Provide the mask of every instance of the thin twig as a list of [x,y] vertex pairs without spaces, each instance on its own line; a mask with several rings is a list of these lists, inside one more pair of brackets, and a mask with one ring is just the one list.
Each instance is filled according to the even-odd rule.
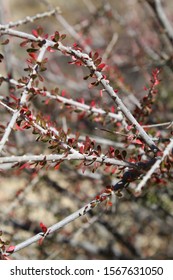
[[111,40],[108,45],[102,57],[102,58],[104,61],[107,60],[113,48],[117,42],[118,40],[118,34],[116,33],[114,33]]
[[8,125],[5,130],[5,133],[4,133],[2,138],[0,142],[0,153],[1,153],[5,145],[8,140],[12,130],[16,122],[16,121],[20,114],[20,110],[21,108],[27,101],[29,89],[31,88],[33,80],[33,75],[37,73],[38,63],[40,63],[42,60],[47,47],[47,44],[44,44],[40,50],[40,52],[37,59],[37,63],[34,66],[30,75],[30,77],[28,83],[25,85],[24,90],[21,97],[20,102],[20,108],[15,110],[11,119]]
[[135,192],[137,196],[140,195],[143,188],[146,184],[149,179],[150,179],[152,175],[159,167],[161,163],[165,158],[165,157],[169,155],[169,154],[173,148],[173,139],[170,139],[170,142],[166,148],[163,153],[163,156],[160,158],[158,158],[151,168],[146,174],[143,178],[141,182],[138,185],[135,190]]
[[129,167],[135,167],[135,164],[129,162],[113,159],[115,158],[110,158],[106,156],[100,156],[84,154],[81,154],[77,151],[73,150],[73,153],[71,154],[66,155],[66,153],[62,154],[58,154],[44,155],[43,154],[37,155],[28,154],[20,156],[14,156],[0,157],[0,164],[9,163],[15,163],[13,164],[19,163],[23,163],[28,162],[28,164],[36,162],[50,161],[54,163],[55,163],[59,161],[69,160],[67,161],[74,160],[80,160],[92,162],[97,162],[105,164],[107,163],[113,165],[117,165]]
[[6,215],[10,215],[19,205],[24,199],[26,199],[28,193],[39,183],[40,179],[43,175],[43,171],[41,170],[42,171],[38,173],[37,176],[36,176],[32,179],[31,180],[17,196],[15,194],[15,197],[11,204],[7,209],[6,207],[6,211],[5,209],[3,216],[3,220],[5,219],[4,214]]
[[64,219],[48,228],[46,233],[41,232],[32,237],[17,245],[13,248],[12,252],[4,252],[4,255],[7,256],[20,250],[44,238],[68,224],[80,217],[83,216],[92,209],[98,205],[103,201],[109,197],[114,193],[110,190],[110,192],[106,192],[102,193],[99,197],[99,199],[95,199],[93,200],[89,203],[75,212],[68,216]]
[[155,127],[168,126],[166,127],[173,125],[173,121],[169,121],[171,122],[166,122],[162,123],[154,124],[143,125],[144,128],[150,128]]
[[[91,58],[87,54],[69,47],[65,46],[60,42],[58,44],[58,48],[62,53],[66,53],[76,57],[82,60],[84,64],[88,67],[90,71],[94,73],[97,78],[97,80],[101,83],[103,87],[116,104],[129,121],[133,124],[138,131],[141,137],[146,143],[155,153],[159,150],[153,141],[138,122],[137,121],[128,109],[124,104],[119,96],[115,93],[113,88],[109,85],[109,81],[105,79],[101,72],[97,71],[96,69],[97,69],[94,63]],[[7,34],[22,38],[23,38],[38,42],[42,39],[41,38],[37,38],[34,36],[23,32],[17,31],[11,29],[7,29],[0,32],[3,34]],[[45,39],[47,46],[53,47],[53,46],[57,44],[53,42]]]
[[147,0],[148,2],[151,6],[155,12],[156,15],[159,21],[167,34],[169,39],[170,39],[171,42],[173,42],[173,30],[172,26],[169,21],[164,11],[160,0]]
[[[38,88],[33,87],[34,90],[45,97],[48,97],[49,99],[53,99],[61,102],[65,104],[66,105],[70,105],[81,111],[83,111],[99,115],[107,116],[117,121],[122,121],[123,119],[121,115],[122,114],[117,114],[109,112],[107,112],[101,108],[92,107],[86,104],[73,100],[74,99],[64,97],[60,95],[54,95],[49,92],[50,91],[45,91]],[[4,81],[8,82],[9,80],[10,84],[12,84],[18,86],[23,86],[26,84],[20,83],[18,82],[13,79],[7,80],[9,79],[4,78]]]
[[[84,50],[88,53],[92,50],[91,49],[90,47],[85,41],[75,30],[72,25],[70,25],[66,19],[60,14],[56,12],[55,11],[55,16],[57,20],[68,32],[78,43],[78,44],[82,46]],[[43,0],[42,2],[47,5],[50,9],[52,9],[52,5],[46,0]]]
[[8,24],[0,24],[0,28],[1,30],[9,28],[17,27],[30,22],[34,22],[36,20],[42,19],[46,17],[49,17],[55,15],[55,13],[60,13],[60,11],[59,7],[57,7],[49,11],[43,13],[39,13],[33,16],[28,16],[25,18],[24,19],[13,22],[9,22]]
[[[12,78],[13,76],[12,58],[12,45],[8,44],[7,44],[3,46],[4,56],[5,60],[6,72],[9,78]],[[4,3],[5,5],[4,1],[1,1],[0,16],[0,25],[1,27],[1,23],[3,25],[6,19],[6,15],[4,5],[5,7]],[[9,82],[8,81],[8,88],[10,92],[11,86]]]
[[[49,92],[47,91],[45,91],[43,92],[44,96],[45,96],[51,99],[54,99],[63,103],[67,105],[70,105],[77,108],[78,109],[82,111],[85,111],[91,113],[102,115],[106,115],[111,118],[117,121],[121,121],[122,119],[121,115],[119,114],[115,114],[110,112],[106,112],[106,111],[100,108],[92,107],[86,104],[84,104],[80,102],[76,101],[72,99],[66,98],[62,96],[58,95],[53,95]],[[41,91],[40,92],[41,94]]]

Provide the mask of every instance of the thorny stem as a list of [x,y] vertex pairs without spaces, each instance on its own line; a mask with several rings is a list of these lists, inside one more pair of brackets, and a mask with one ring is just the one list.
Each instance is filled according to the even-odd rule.
[[[153,151],[153,152],[157,152],[158,150],[157,146],[155,144],[151,138],[148,135],[143,128],[137,121],[131,113],[127,108],[122,101],[114,91],[112,87],[108,84],[106,80],[102,79],[101,82],[101,83],[108,93],[112,98],[123,113],[130,122],[135,126],[139,133],[141,137],[146,143]],[[96,74],[98,78],[100,78],[100,74],[98,71]]]
[[[92,107],[88,105],[77,101],[70,98],[67,98],[63,96],[59,95],[53,95],[48,91],[39,90],[39,88],[32,87],[37,91],[38,89],[40,93],[40,94],[44,94],[42,95],[51,99],[59,100],[59,101],[65,103],[63,104],[68,104],[73,106],[77,108],[78,109],[85,111],[88,111],[96,114],[105,115],[118,121],[122,121],[123,117],[119,114],[118,114],[107,112],[101,108],[97,107],[99,108]],[[168,122],[158,123],[154,124],[142,125],[143,128],[149,128],[156,127],[169,126],[173,124],[172,120]],[[0,75],[0,79],[1,78],[6,82],[8,82],[13,85],[18,86],[22,86],[26,85],[14,79],[9,79],[4,77]],[[9,110],[12,111],[14,111],[15,110],[9,107],[4,103],[0,101],[1,104]],[[0,95],[0,99],[4,99],[4,97]],[[113,140],[111,144],[112,146],[113,144]]]
[[94,208],[103,201],[104,201],[113,195],[113,191],[110,189],[108,189],[97,198],[93,200],[89,203],[75,212],[68,216],[64,219],[48,228],[46,233],[41,232],[19,244],[15,246],[14,245],[14,249],[12,252],[8,252],[8,248],[7,251],[3,253],[5,257],[16,252],[36,242],[54,232],[60,229],[66,225],[70,223],[78,218],[87,214],[90,210]]
[[163,156],[162,157],[157,159],[155,163],[154,163],[150,169],[143,178],[141,182],[138,185],[135,190],[135,192],[137,196],[140,195],[143,188],[147,182],[151,177],[154,172],[155,172],[157,168],[158,169],[161,163],[165,158],[165,157],[169,155],[169,154],[173,148],[173,139],[171,139],[170,142],[166,148],[163,153]]
[[0,157],[0,164],[9,163],[14,163],[14,164],[18,163],[22,163],[29,162],[27,163],[49,161],[55,163],[59,161],[70,160],[82,160],[92,162],[92,161],[95,162],[112,164],[113,165],[117,165],[129,167],[135,167],[136,165],[132,163],[124,161],[113,159],[115,158],[109,158],[105,156],[101,156],[99,157],[95,155],[81,154],[78,151],[74,150],[72,154],[70,154],[66,155],[66,153],[62,154],[41,155],[30,155],[14,156],[4,157]]
[[[113,119],[117,121],[122,121],[123,117],[119,114],[111,113],[112,112],[107,112],[101,108],[92,107],[88,105],[74,100],[70,98],[67,98],[63,96],[59,95],[54,95],[52,94],[48,91],[41,90],[37,88],[33,87],[33,89],[37,92],[38,89],[39,94],[43,95],[45,97],[59,101],[65,104],[66,105],[70,105],[80,110],[98,115],[108,116],[108,117]],[[24,86],[25,84],[17,82],[16,80],[12,79],[4,78],[2,77],[3,78],[5,82],[9,82],[11,84],[18,86]],[[1,75],[0,77],[1,78]]]
[[[127,108],[122,101],[114,91],[114,90],[109,84],[109,83],[104,77],[101,72],[97,71],[93,61],[92,60],[87,54],[81,52],[81,51],[73,49],[74,48],[64,46],[61,42],[58,42],[58,48],[62,53],[66,53],[70,55],[75,56],[79,59],[81,59],[85,65],[89,68],[92,73],[93,71],[95,75],[102,85],[103,87],[116,104],[129,121],[135,126],[139,133],[141,137],[150,148],[155,153],[159,150],[153,141],[138,122]],[[1,34],[7,34],[15,36],[22,38],[28,39],[32,41],[37,41],[37,42],[41,41],[41,39],[29,34],[22,32],[17,31],[10,29],[1,30]],[[51,41],[45,39],[47,46],[54,47],[55,43]]]

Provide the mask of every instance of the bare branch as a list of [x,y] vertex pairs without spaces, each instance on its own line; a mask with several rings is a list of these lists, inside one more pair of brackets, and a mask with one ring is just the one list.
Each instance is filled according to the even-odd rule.
[[[5,60],[6,72],[8,76],[8,77],[12,78],[13,76],[12,59],[12,46],[9,44],[5,45],[4,44],[3,48]],[[4,24],[6,20],[6,15],[4,7],[4,1],[1,1],[0,18],[0,26]],[[10,84],[8,81],[8,88],[10,92]]]
[[111,189],[106,189],[103,193],[99,195],[99,197],[93,200],[86,205],[70,215],[61,221],[55,224],[48,228],[46,233],[41,232],[34,236],[15,246],[14,245],[14,249],[9,253],[7,248],[7,251],[3,253],[6,257],[7,256],[16,252],[42,239],[43,237],[43,239],[54,232],[60,229],[66,225],[70,223],[80,217],[83,216],[92,209],[99,205],[103,200],[104,202],[106,198],[107,200],[113,193]]
[[109,56],[113,48],[117,42],[118,40],[118,34],[116,33],[114,33],[111,40],[108,45],[102,57],[103,60],[107,60],[107,59]]
[[124,161],[113,159],[115,158],[110,158],[106,156],[100,156],[100,157],[95,155],[81,154],[77,151],[73,149],[74,150],[70,150],[74,153],[66,155],[66,153],[62,154],[41,155],[35,155],[29,154],[31,155],[14,156],[4,157],[0,157],[0,164],[9,163],[14,163],[14,164],[18,163],[22,163],[26,162],[30,163],[35,162],[50,161],[54,163],[55,163],[59,161],[69,160],[67,161],[74,160],[80,160],[92,162],[97,162],[105,164],[107,163],[113,165],[117,165],[131,167],[135,167],[136,165],[132,163]]
[[[58,44],[58,48],[62,53],[66,53],[70,55],[75,56],[83,61],[86,66],[93,72],[97,78],[97,80],[101,83],[103,87],[116,104],[129,121],[133,124],[138,131],[141,137],[146,143],[155,153],[159,150],[153,141],[138,122],[137,121],[122,101],[114,91],[114,89],[109,85],[109,81],[106,80],[102,74],[102,73],[96,70],[97,69],[94,63],[90,57],[86,54],[81,52],[81,51],[73,49],[74,48],[64,46],[60,41]],[[41,40],[41,38],[36,38],[36,37],[26,33],[17,31],[10,29],[6,29],[1,31],[2,34],[7,34],[31,40],[37,42]],[[54,47],[55,43],[51,41],[47,40],[45,40],[47,46]]]
[[[122,114],[117,114],[109,112],[107,112],[101,108],[92,107],[86,104],[73,100],[74,99],[64,97],[60,95],[54,95],[49,92],[50,91],[45,91],[38,88],[33,87],[34,90],[45,97],[59,101],[65,104],[66,105],[70,105],[74,107],[79,110],[91,113],[98,115],[108,116],[108,117],[113,119],[116,121],[122,121],[123,119],[121,115]],[[9,82],[14,85],[19,86],[19,85],[24,86],[24,84],[18,82],[13,79],[5,79],[5,81]],[[5,107],[5,104],[4,105]]]
[[169,39],[170,39],[171,42],[173,42],[173,30],[172,26],[169,21],[163,9],[161,2],[161,0],[147,0],[147,1],[153,9],[159,21],[167,34]]
[[[90,46],[87,44],[83,38],[83,37],[80,36],[73,27],[73,26],[69,24],[67,20],[59,13],[57,13],[56,11],[55,16],[57,20],[65,29],[78,43],[80,45],[81,45],[86,52],[89,53],[91,50]],[[44,0],[43,3],[44,3],[48,6],[49,6],[50,9],[52,9],[52,5],[47,2],[49,1]]]
[[21,97],[20,102],[20,108],[15,110],[11,119],[8,125],[5,130],[5,133],[4,133],[2,138],[0,142],[0,153],[1,153],[4,146],[8,140],[9,138],[9,136],[16,122],[16,121],[20,114],[20,109],[27,101],[29,89],[31,88],[33,79],[32,75],[35,74],[36,74],[38,66],[38,62],[39,64],[42,60],[47,47],[47,44],[44,44],[40,50],[40,52],[37,59],[37,62],[33,68],[31,73],[30,76],[28,83],[25,85],[24,90]]
[[150,179],[152,175],[159,167],[161,163],[165,158],[167,156],[168,156],[171,151],[172,151],[173,147],[173,139],[171,139],[169,144],[166,148],[163,153],[163,156],[160,158],[158,158],[151,168],[143,178],[141,182],[138,185],[135,190],[135,192],[137,196],[140,195],[143,188],[146,184],[149,179]]
[[57,12],[59,15],[60,11],[59,7],[57,7],[49,11],[43,13],[39,13],[33,16],[28,16],[25,18],[21,20],[19,20],[15,22],[10,22],[7,24],[1,24],[0,27],[1,30],[11,28],[20,26],[24,24],[26,24],[30,22],[34,22],[36,20],[43,19],[43,18],[52,16],[56,14]]

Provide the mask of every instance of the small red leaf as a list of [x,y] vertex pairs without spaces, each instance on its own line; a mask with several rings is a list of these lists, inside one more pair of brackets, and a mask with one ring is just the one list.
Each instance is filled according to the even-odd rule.
[[14,95],[12,94],[10,94],[10,97],[17,102],[18,102],[19,99]]
[[2,45],[7,45],[9,43],[9,39],[7,39],[0,44]]
[[112,167],[111,172],[112,175],[116,172],[117,168],[118,167]]
[[103,95],[103,90],[99,90],[101,91],[98,93],[100,93],[100,97],[104,96]]
[[33,28],[32,33],[35,37],[36,37],[40,36],[38,35],[38,31],[34,29]]
[[96,103],[93,99],[90,104],[91,107],[95,107],[96,105]]
[[28,41],[26,40],[20,43],[21,48],[22,47],[25,47],[27,45]]
[[38,244],[41,246],[43,242],[44,238],[43,237],[39,239]]
[[84,98],[78,98],[77,101],[83,104],[85,104],[85,102]]
[[11,245],[11,247],[10,245],[6,251],[6,253],[13,253],[15,249],[15,246]]
[[25,163],[19,167],[19,170],[22,170],[30,167],[29,163]]
[[46,105],[48,105],[50,101],[50,99],[46,99],[44,103]]
[[49,35],[47,34],[46,33],[43,37],[44,39],[48,39]]
[[99,53],[97,52],[95,52],[93,58],[94,62],[99,56]]
[[110,106],[112,107],[110,108],[112,113],[115,113],[115,107],[114,106]]
[[79,151],[82,155],[84,152],[84,146],[82,146],[79,148]]
[[47,231],[47,227],[41,222],[40,221],[40,226],[43,232],[46,233]]
[[23,130],[16,122],[15,127],[15,129],[21,131]]
[[61,92],[61,96],[64,96],[62,97],[66,96],[66,90],[62,90]]
[[140,145],[143,145],[143,143],[140,139],[136,139],[132,141],[132,143]]
[[31,56],[36,62],[37,58],[37,55],[34,53],[29,53],[30,58]]
[[101,64],[102,58],[101,57],[99,58],[98,59],[94,61],[95,65],[97,66]]
[[47,46],[47,51],[51,52],[49,53],[53,53],[57,50],[53,49],[51,49],[53,48],[49,46],[48,48]]
[[54,167],[55,170],[58,170],[60,166],[60,163],[57,163]]
[[104,63],[102,63],[97,66],[97,70],[102,70],[105,66],[107,64]]
[[111,201],[107,201],[106,205],[107,203],[107,206],[112,206],[112,202]]
[[128,125],[127,128],[127,130],[131,130],[133,127],[133,125]]

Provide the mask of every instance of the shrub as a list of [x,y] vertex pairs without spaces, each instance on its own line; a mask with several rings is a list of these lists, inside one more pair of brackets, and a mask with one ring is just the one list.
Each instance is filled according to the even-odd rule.
[[[148,1],[138,4],[131,20],[128,7],[122,9],[124,16],[120,16],[116,10],[112,9],[109,2],[105,1],[97,7],[90,2],[86,5],[92,11],[85,20],[81,20],[74,26],[68,22],[58,8],[42,13],[13,22],[0,25],[2,51],[0,57],[2,67],[0,76],[1,90],[0,102],[1,108],[1,131],[0,150],[1,192],[2,200],[1,219],[3,223],[1,234],[1,259],[8,259],[10,255],[21,252],[17,258],[65,258],[89,258],[171,258],[172,252],[166,252],[170,245],[162,237],[168,238],[172,230],[171,219],[172,176],[173,148],[171,115],[172,101],[169,94],[172,72],[172,44],[173,32],[160,1]],[[62,25],[68,35],[59,29],[55,31],[52,16]],[[140,25],[145,15],[148,19],[148,24]],[[88,223],[80,217],[87,214],[89,219]],[[37,242],[33,250],[27,246]],[[82,11],[86,18],[86,11],[83,6]],[[151,247],[152,237],[155,241]],[[36,20],[41,21],[37,26]],[[118,4],[112,3],[114,8]],[[144,14],[141,7],[145,8]]]

